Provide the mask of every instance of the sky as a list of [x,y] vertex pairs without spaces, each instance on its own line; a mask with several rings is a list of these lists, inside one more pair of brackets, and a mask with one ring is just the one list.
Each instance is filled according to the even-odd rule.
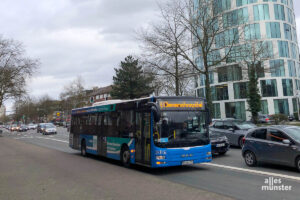
[[[14,39],[23,43],[28,57],[39,59],[41,64],[38,71],[28,83],[27,91],[30,95],[37,98],[46,94],[55,99],[59,98],[59,94],[63,89],[63,87],[80,75],[84,81],[84,85],[88,89],[96,86],[101,87],[112,84],[112,78],[114,74],[114,68],[118,67],[120,62],[128,55],[139,55],[141,52],[135,33],[142,27],[152,22],[158,15],[157,0],[46,0],[1,0],[0,8],[1,12],[0,23],[1,25],[0,34],[4,38]],[[300,0],[294,0],[294,2],[299,42],[300,40]],[[11,107],[11,102],[6,102],[6,107]]]

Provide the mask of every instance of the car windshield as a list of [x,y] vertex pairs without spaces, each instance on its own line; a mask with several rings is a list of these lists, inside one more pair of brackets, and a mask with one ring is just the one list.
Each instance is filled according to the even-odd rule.
[[298,142],[300,142],[300,127],[296,127],[292,126],[293,127],[288,127],[284,129],[290,137]]
[[252,123],[248,122],[241,121],[237,121],[233,123],[235,124],[234,125],[238,127],[238,128],[242,130],[245,129],[251,129],[256,127],[256,125]]
[[156,145],[162,147],[175,147],[200,145],[204,145],[209,143],[208,131],[208,127],[206,121],[206,112],[199,112],[189,111],[191,112],[183,111],[170,111],[162,113],[161,120],[157,123],[154,132],[158,134],[154,140]]
[[45,127],[48,128],[54,128],[56,127],[52,124],[46,124]]

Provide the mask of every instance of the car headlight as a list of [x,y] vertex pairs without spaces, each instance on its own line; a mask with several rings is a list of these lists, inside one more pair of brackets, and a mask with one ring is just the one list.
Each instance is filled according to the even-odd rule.
[[164,160],[165,158],[165,156],[156,156],[156,160]]

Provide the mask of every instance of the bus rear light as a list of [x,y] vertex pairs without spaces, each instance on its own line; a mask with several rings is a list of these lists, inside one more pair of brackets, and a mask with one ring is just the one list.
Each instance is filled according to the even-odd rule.
[[135,149],[133,149],[132,148],[131,153],[135,153]]
[[245,137],[243,137],[242,142],[244,145],[245,143]]
[[157,165],[166,164],[166,162],[156,162]]
[[207,152],[206,156],[207,154],[208,156],[211,155],[211,152]]

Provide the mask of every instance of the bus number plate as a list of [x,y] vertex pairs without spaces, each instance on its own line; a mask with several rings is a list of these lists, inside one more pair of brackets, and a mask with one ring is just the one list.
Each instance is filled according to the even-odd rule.
[[189,161],[184,161],[183,160],[182,165],[192,165],[193,164],[193,160]]

